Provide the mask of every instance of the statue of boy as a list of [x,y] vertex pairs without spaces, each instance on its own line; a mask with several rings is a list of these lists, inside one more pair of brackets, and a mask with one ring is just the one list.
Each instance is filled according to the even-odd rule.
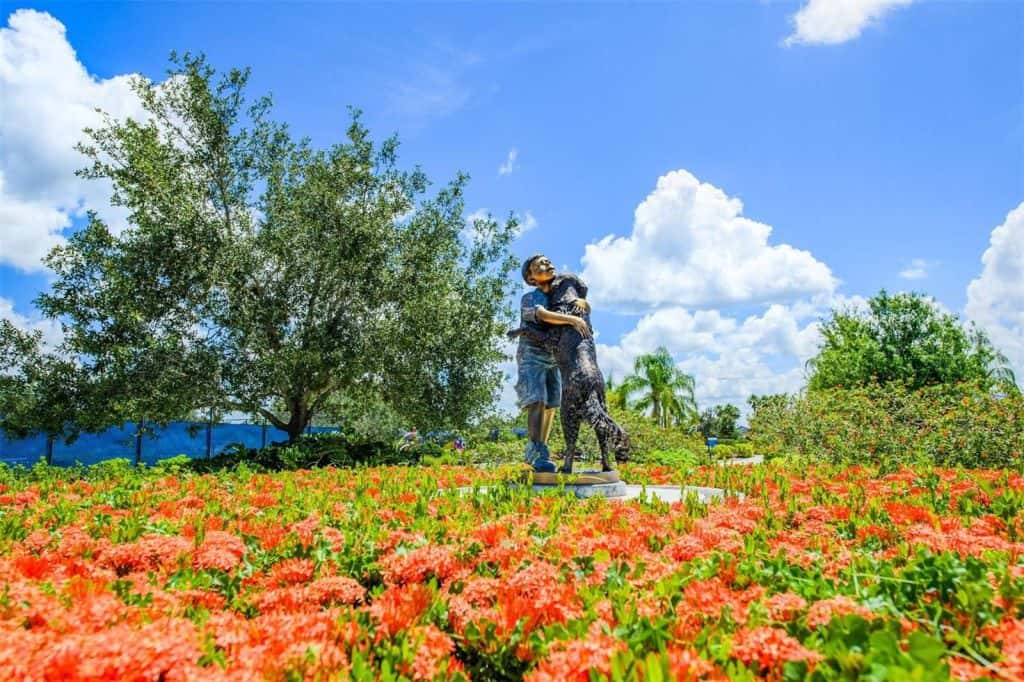
[[[544,340],[548,337],[542,325],[570,325],[585,337],[591,336],[589,325],[582,318],[548,310],[548,293],[557,274],[550,260],[542,254],[535,254],[524,261],[521,271],[524,281],[536,288],[523,296],[521,303],[521,328],[510,334],[519,336],[517,355],[518,376],[516,386],[519,407],[527,409],[527,429],[528,441],[524,459],[538,472],[554,472],[557,467],[551,459],[547,443],[553,422],[554,412],[561,400],[561,378],[553,347]],[[579,305],[587,306],[585,300]]]

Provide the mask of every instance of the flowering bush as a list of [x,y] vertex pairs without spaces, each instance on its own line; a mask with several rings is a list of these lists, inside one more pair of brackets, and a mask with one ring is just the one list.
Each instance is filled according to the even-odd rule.
[[917,460],[942,466],[999,467],[1019,466],[1024,452],[1024,398],[1019,394],[997,394],[971,383],[936,385],[912,391],[896,383],[846,389],[827,389],[760,403],[750,421],[751,437],[758,451],[773,454],[795,452],[835,462],[878,464],[891,468]]
[[330,469],[256,474],[243,466],[232,472],[203,476],[109,467],[87,472],[37,468],[17,473],[0,467],[0,680],[350,679],[357,680],[659,680],[1020,679],[1024,671],[1024,477],[1002,470],[903,469],[883,475],[877,469],[775,464],[756,468],[625,466],[622,473],[632,482],[716,485],[746,494],[708,508],[690,499],[674,504],[587,500],[502,485],[519,471],[468,467]]

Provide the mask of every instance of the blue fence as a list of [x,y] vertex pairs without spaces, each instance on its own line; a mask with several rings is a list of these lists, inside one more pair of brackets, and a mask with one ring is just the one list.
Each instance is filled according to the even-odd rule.
[[[270,443],[287,439],[287,433],[270,425],[233,423],[172,422],[167,427],[147,426],[152,431],[141,436],[141,444],[136,437],[136,423],[129,422],[119,428],[112,428],[98,434],[83,434],[69,446],[58,440],[53,441],[51,465],[68,466],[76,463],[91,464],[114,458],[124,458],[134,462],[140,445],[139,460],[147,464],[178,455],[200,458],[219,453],[232,443],[241,443],[248,448],[258,448]],[[45,435],[11,441],[0,431],[0,461],[9,465],[19,464],[29,466],[47,458],[48,441]],[[309,432],[337,431],[337,427],[310,427]]]

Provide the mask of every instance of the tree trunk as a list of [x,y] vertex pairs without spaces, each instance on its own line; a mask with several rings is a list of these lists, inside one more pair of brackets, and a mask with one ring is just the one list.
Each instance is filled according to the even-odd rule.
[[305,401],[298,400],[293,403],[289,421],[286,429],[289,438],[288,443],[294,443],[302,434],[309,424],[311,415],[309,408]]

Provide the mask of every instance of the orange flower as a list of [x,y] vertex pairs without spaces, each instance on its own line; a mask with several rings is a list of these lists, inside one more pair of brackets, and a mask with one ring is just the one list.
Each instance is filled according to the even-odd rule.
[[417,651],[412,666],[413,680],[431,680],[440,674],[443,670],[450,674],[461,668],[461,664],[451,657],[455,647],[451,638],[432,624],[411,629],[411,640],[417,643]]
[[282,561],[274,565],[271,570],[271,575],[274,580],[281,584],[292,584],[308,582],[312,579],[315,571],[315,565],[312,560],[301,558],[294,558]]
[[444,580],[452,576],[458,567],[458,562],[455,557],[453,548],[448,546],[427,545],[402,553],[395,553],[385,558],[380,561],[385,581],[390,584],[413,583],[423,582],[431,575],[435,576],[440,580]]
[[414,584],[391,586],[373,601],[369,608],[369,612],[378,625],[378,631],[385,636],[393,636],[413,624],[418,619],[431,603],[433,596],[431,590],[425,585],[414,583]]
[[807,614],[807,626],[813,629],[825,626],[834,618],[850,614],[856,614],[870,620],[873,616],[870,610],[849,597],[842,595],[838,595],[834,597],[816,602],[811,605]]
[[772,618],[779,621],[791,621],[796,617],[797,613],[803,610],[807,607],[807,601],[801,596],[788,592],[773,595],[766,600],[765,604]]
[[601,631],[599,624],[595,622],[596,627],[591,627],[586,640],[574,640],[567,642],[557,642],[549,653],[540,663],[537,668],[524,676],[524,682],[588,682],[592,677],[592,672],[599,676],[607,676],[611,674],[611,660],[614,654],[627,648],[625,642]]
[[806,661],[812,665],[823,658],[820,653],[806,648],[797,640],[781,629],[769,627],[761,627],[751,630],[738,630],[734,637],[731,656],[748,665],[755,665],[759,671],[770,671],[778,668],[788,661]]

